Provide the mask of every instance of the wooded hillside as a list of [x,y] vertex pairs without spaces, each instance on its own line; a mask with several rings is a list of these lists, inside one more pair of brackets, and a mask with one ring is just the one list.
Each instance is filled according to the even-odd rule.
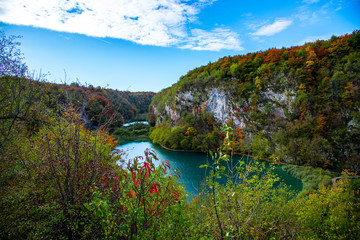
[[[89,86],[82,86],[76,83],[73,83],[69,85],[61,84],[50,84],[49,96],[52,96],[52,101],[63,104],[71,104],[79,110],[82,116],[89,126],[96,127],[105,124],[111,124],[108,126],[111,130],[122,125],[123,123],[138,120],[146,120],[150,102],[155,93],[151,92],[139,92],[119,91],[105,88]],[[50,105],[54,103],[50,101]]]
[[151,136],[153,141],[174,149],[195,149],[204,151],[217,148],[221,142],[218,135],[220,126],[226,124],[233,127],[238,134],[238,145],[237,152],[256,155],[262,158],[341,171],[342,169],[360,170],[360,89],[360,32],[356,31],[351,34],[339,37],[334,36],[328,41],[319,41],[289,48],[275,49],[220,59],[216,62],[192,70],[171,87],[162,91],[153,98],[150,120],[155,127]]

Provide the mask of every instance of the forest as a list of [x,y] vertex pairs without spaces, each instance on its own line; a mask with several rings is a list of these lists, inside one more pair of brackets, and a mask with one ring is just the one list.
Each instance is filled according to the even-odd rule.
[[[15,36],[7,36],[0,31],[0,52],[1,56],[0,91],[0,239],[357,239],[360,233],[359,183],[350,178],[356,173],[349,169],[344,169],[339,180],[327,186],[320,183],[311,191],[298,193],[289,191],[286,185],[275,186],[279,179],[258,160],[249,165],[240,160],[228,174],[222,163],[231,161],[233,155],[242,149],[242,142],[248,141],[246,128],[242,131],[230,124],[220,129],[216,119],[204,106],[196,109],[196,114],[185,116],[185,125],[173,127],[165,115],[162,123],[153,117],[161,110],[162,97],[173,95],[177,85],[155,96],[153,102],[159,104],[148,120],[158,127],[153,129],[152,138],[156,137],[158,131],[183,134],[180,144],[185,138],[189,147],[196,148],[193,142],[205,133],[217,151],[208,151],[214,161],[201,167],[209,169],[210,175],[204,182],[203,191],[189,200],[184,186],[179,182],[181,174],[164,159],[159,159],[152,149],[144,149],[144,155],[127,162],[121,157],[126,153],[115,150],[118,143],[111,133],[125,121],[134,119],[137,114],[146,113],[145,105],[151,100],[151,93],[130,93],[98,88],[80,86],[76,83],[69,86],[50,84],[41,77],[29,76]],[[358,94],[358,60],[359,33],[332,39],[339,50],[335,54],[352,59],[340,63],[348,66],[338,79],[337,100],[332,102],[339,110],[330,116],[324,115],[326,124],[317,124],[315,130],[309,132],[304,123],[310,118],[319,119],[311,115],[320,112],[329,114],[335,109],[314,105],[318,99],[307,98],[299,100],[299,119],[294,116],[294,131],[284,138],[285,146],[296,136],[302,136],[304,141],[315,134],[324,139],[335,134],[327,124],[350,124],[341,122],[344,114],[351,119],[353,128],[345,128],[337,140],[344,143],[339,148],[350,160],[357,163],[355,154],[359,146],[341,136],[353,137],[358,123],[354,109],[358,109],[358,101],[354,94]],[[314,79],[302,89],[309,98],[318,89]],[[261,131],[259,143],[261,147],[271,132],[260,129],[266,125],[252,123]],[[247,62],[248,56],[239,56],[235,65]],[[192,81],[182,84],[186,76],[179,83],[183,89],[191,88]],[[267,157],[261,150],[251,152],[260,158]],[[311,176],[315,171],[307,167],[303,175]],[[227,177],[226,185],[220,185],[216,179]],[[305,110],[300,106],[308,99],[314,102],[309,106],[304,103]],[[203,72],[198,69],[190,72],[189,76]],[[352,70],[354,75],[348,85],[348,77]],[[245,85],[253,90],[253,85],[243,80]],[[247,111],[262,115],[248,106]],[[289,171],[300,172],[294,165]],[[317,171],[317,175],[325,174],[325,170]],[[301,112],[311,111],[301,118]],[[343,50],[342,44],[352,50]],[[338,63],[337,57],[330,62]],[[266,121],[265,116],[258,121]],[[133,131],[139,130],[135,125]]]
[[79,113],[89,127],[96,127],[108,124],[111,124],[108,127],[110,131],[114,131],[116,127],[120,127],[123,123],[147,119],[148,107],[155,93],[151,92],[139,92],[119,91],[100,87],[87,86],[82,86],[78,83],[71,83],[70,85],[64,84],[50,84],[46,87],[48,92],[47,95],[50,97],[48,105],[50,107],[57,104],[66,105],[70,104],[74,107],[78,109]]
[[156,95],[152,100],[150,114],[150,123],[154,126],[150,136],[153,142],[158,143],[168,148],[207,151],[216,149],[221,145],[223,137],[219,133],[223,125],[232,126],[236,131],[238,142],[235,151],[240,154],[252,155],[264,159],[281,162],[318,167],[340,172],[345,169],[355,172],[360,170],[360,31],[354,31],[353,33],[338,37],[334,36],[326,41],[321,40],[300,46],[270,50],[223,58],[217,61],[190,71],[175,84]]

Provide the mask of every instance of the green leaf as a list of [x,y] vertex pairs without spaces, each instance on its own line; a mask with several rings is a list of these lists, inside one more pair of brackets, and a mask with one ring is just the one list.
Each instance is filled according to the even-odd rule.
[[223,171],[227,170],[226,169],[226,167],[224,166],[219,166],[219,169]]
[[200,165],[199,168],[204,168],[209,166],[206,164],[202,165]]

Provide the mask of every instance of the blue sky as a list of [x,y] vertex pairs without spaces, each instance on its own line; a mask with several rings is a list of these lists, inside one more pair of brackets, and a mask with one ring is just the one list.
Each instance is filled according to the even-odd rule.
[[195,68],[215,61],[225,56],[231,56],[275,48],[295,46],[320,39],[328,39],[333,35],[342,35],[360,28],[360,0],[300,0],[290,1],[286,0],[269,1],[257,0],[109,0],[0,0],[0,29],[7,35],[21,35],[21,48],[30,71],[48,73],[47,79],[51,82],[73,82],[130,91],[159,91],[177,82],[182,75]]

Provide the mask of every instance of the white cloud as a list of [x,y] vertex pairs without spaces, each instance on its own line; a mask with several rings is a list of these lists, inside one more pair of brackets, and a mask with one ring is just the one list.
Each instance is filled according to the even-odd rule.
[[[159,46],[185,46],[188,38],[192,39],[197,36],[189,36],[188,32],[194,32],[188,29],[188,24],[196,19],[196,15],[200,12],[201,8],[207,5],[211,5],[215,0],[199,0],[194,3],[194,1],[180,0],[73,0],[2,0],[2,5],[0,13],[0,21],[12,24],[34,26],[59,31],[83,34],[95,37],[109,37],[123,39],[135,42],[139,44]],[[209,32],[208,36],[212,39],[214,38],[213,32]],[[230,42],[234,39],[227,38]],[[223,35],[215,35],[221,37]]]
[[256,32],[252,33],[252,35],[259,36],[271,36],[276,34],[284,30],[288,27],[294,22],[290,20],[276,20],[275,22],[271,24],[265,25],[259,28]]
[[[293,17],[300,20],[302,25],[311,25],[331,19],[334,14],[338,11],[342,9],[342,8],[345,3],[343,0],[330,0],[332,1],[327,1],[322,4],[317,5],[319,6],[310,6],[309,4],[305,4],[301,6],[297,9],[297,14],[294,14]],[[320,2],[318,1],[313,1],[309,0],[303,2],[307,3],[311,3]]]
[[310,36],[304,39],[303,41],[299,42],[298,46],[299,45],[304,45],[306,43],[316,42],[318,40],[327,40],[331,38],[333,34],[325,34],[327,35],[315,36]]
[[238,35],[230,30],[226,29],[218,28],[210,32],[199,29],[193,29],[191,32],[192,37],[189,38],[187,43],[179,48],[187,49],[200,50],[205,50],[218,51],[222,49],[226,49],[243,50],[243,48],[239,45],[241,44],[239,40]]

